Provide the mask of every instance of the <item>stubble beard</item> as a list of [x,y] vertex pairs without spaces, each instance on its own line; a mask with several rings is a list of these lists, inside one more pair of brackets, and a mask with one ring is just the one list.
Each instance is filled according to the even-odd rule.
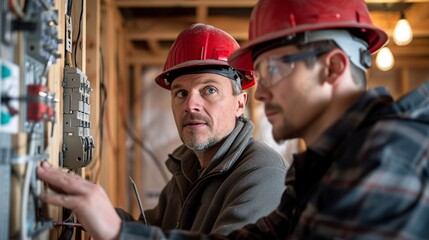
[[206,139],[199,139],[200,133],[196,130],[190,132],[190,136],[186,138],[185,137],[181,137],[182,141],[190,150],[200,152],[204,152],[208,150],[215,145],[221,140],[215,137],[210,137]]
[[283,118],[282,124],[279,126],[272,126],[272,131],[273,139],[274,139],[276,143],[280,144],[287,140],[294,138],[296,137],[294,136],[293,135],[293,128],[290,122],[285,118]]
[[[197,120],[197,119],[201,120],[206,123],[208,128],[210,132],[207,134],[203,134],[199,131],[201,130],[193,129],[188,129],[189,132],[185,133],[183,133],[180,137],[182,141],[185,145],[187,147],[191,150],[200,152],[204,152],[208,150],[220,141],[216,136],[211,136],[212,133],[211,122],[207,117],[197,114],[192,114],[192,113],[187,115],[185,119],[183,121],[189,120],[192,119]],[[207,138],[205,137],[208,136]]]

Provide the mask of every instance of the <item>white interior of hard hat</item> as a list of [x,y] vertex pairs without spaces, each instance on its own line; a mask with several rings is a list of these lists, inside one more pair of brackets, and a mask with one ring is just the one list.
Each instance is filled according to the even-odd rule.
[[366,42],[358,38],[353,36],[349,31],[345,30],[321,30],[319,31],[313,31],[305,32],[303,41],[304,44],[317,41],[329,40],[333,40],[349,57],[350,61],[355,65],[365,71],[370,65],[370,61],[368,64],[368,59],[361,59],[370,57],[368,50],[368,46]]

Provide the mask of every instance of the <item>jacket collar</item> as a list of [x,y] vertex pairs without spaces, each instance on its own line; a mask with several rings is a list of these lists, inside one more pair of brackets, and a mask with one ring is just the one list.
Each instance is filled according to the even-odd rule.
[[[223,141],[221,146],[214,156],[212,160],[207,167],[207,168],[202,171],[201,177],[211,174],[225,172],[231,169],[234,164],[238,159],[247,146],[250,139],[254,127],[252,122],[247,119],[242,119],[237,121],[236,127],[234,129]],[[197,179],[197,170],[199,167],[199,163],[197,158],[193,151],[189,149],[183,144],[169,155],[169,160],[167,160],[167,168],[174,174],[179,171],[190,181]]]

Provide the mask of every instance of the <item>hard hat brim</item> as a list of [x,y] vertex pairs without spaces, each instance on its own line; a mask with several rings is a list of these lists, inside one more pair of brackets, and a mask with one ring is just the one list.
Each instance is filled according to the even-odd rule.
[[359,31],[363,40],[367,42],[369,46],[368,50],[372,53],[376,52],[388,42],[388,35],[382,30],[372,25],[364,24],[356,24],[356,22],[347,22],[346,21],[339,23],[337,22],[333,23],[307,24],[279,31],[268,33],[254,39],[246,43],[229,56],[228,62],[231,67],[238,69],[248,70],[253,71],[252,47],[265,42],[281,37],[304,32],[309,31],[327,29],[346,29],[354,31]]

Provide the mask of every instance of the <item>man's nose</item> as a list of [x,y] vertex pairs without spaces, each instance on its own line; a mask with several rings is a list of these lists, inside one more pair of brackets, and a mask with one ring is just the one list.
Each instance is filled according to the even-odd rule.
[[254,95],[254,97],[255,99],[265,103],[269,101],[271,97],[271,93],[270,93],[269,89],[268,89],[261,84],[259,83],[256,84],[256,89]]
[[188,97],[187,95],[186,106],[186,111],[189,112],[198,112],[201,110],[202,106],[202,101],[201,97],[199,93],[189,93]]

